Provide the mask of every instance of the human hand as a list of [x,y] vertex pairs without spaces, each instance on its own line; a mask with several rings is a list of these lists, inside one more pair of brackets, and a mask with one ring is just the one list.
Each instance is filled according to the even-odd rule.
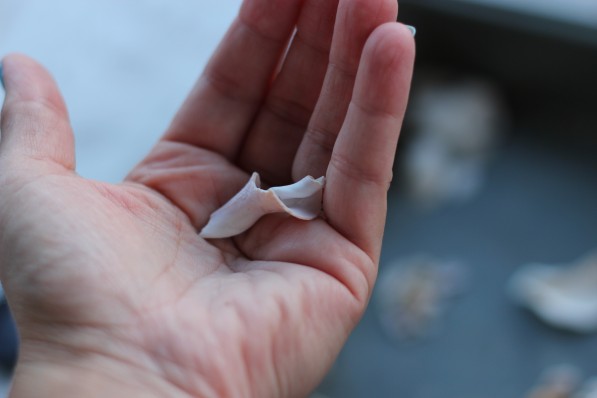
[[[6,97],[1,120],[0,169],[0,275],[21,335],[21,350],[12,396],[113,396],[246,396],[267,397],[304,396],[313,389],[329,368],[367,304],[376,274],[385,219],[386,199],[397,139],[406,105],[414,57],[414,43],[409,30],[397,23],[395,0],[248,0],[166,134],[144,161],[132,171],[123,184],[114,185],[83,179],[75,173],[73,136],[62,99],[51,77],[37,64],[24,56],[12,55],[3,60]],[[305,175],[327,175],[323,203],[325,219],[303,222],[283,215],[267,215],[245,233],[232,239],[208,241],[196,235],[212,213],[243,186],[252,171],[258,171],[267,185],[287,184]],[[278,74],[278,63],[296,24],[298,30]]]

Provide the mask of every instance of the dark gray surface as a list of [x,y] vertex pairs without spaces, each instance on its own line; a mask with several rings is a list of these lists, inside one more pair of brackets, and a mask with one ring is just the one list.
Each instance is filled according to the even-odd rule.
[[566,362],[578,365],[588,375],[597,375],[597,336],[578,336],[551,329],[509,301],[505,292],[506,281],[517,267],[528,262],[563,263],[573,261],[597,245],[597,148],[587,144],[570,142],[562,136],[551,138],[538,133],[516,134],[502,149],[490,167],[487,180],[480,195],[467,205],[448,205],[428,213],[418,210],[395,189],[390,194],[390,206],[381,269],[393,259],[419,253],[427,253],[442,258],[461,260],[472,270],[472,286],[467,294],[453,302],[439,322],[436,334],[420,342],[402,343],[389,340],[379,327],[374,298],[361,323],[355,331],[320,390],[330,397],[485,398],[522,397],[546,367]]
[[447,15],[457,16],[476,21],[517,30],[558,38],[565,38],[572,41],[585,43],[593,46],[597,45],[597,3],[585,0],[400,0],[399,2],[402,8],[419,8]]

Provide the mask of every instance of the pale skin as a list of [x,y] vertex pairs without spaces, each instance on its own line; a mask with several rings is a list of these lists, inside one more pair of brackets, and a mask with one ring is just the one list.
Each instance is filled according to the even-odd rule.
[[[397,5],[394,0],[245,0],[238,16],[164,136],[122,184],[114,185],[85,179],[75,174],[74,141],[65,106],[53,79],[39,64],[22,55],[9,55],[2,60],[6,97],[2,112],[0,150],[0,276],[17,323],[22,344],[11,397],[139,396],[153,397],[304,397],[320,382],[365,309],[375,280],[386,213],[386,198],[398,136],[406,107],[414,57],[414,40],[406,26],[396,23]],[[308,174],[327,178],[323,202],[325,217],[307,222],[280,215],[266,216],[245,234],[226,240],[203,240],[196,234],[214,211],[244,185],[252,171],[258,171],[268,185],[288,184]],[[281,69],[279,60],[296,26],[297,30]]]

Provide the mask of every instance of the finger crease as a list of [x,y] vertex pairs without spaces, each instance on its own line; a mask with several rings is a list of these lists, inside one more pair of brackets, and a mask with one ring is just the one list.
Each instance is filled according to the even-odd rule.
[[300,29],[296,33],[295,40],[296,40],[309,49],[324,56],[329,57],[329,53],[331,48],[331,43],[324,45],[319,45],[315,44],[315,41],[310,40],[306,38]]
[[353,161],[340,154],[336,151],[334,152],[330,161],[330,166],[349,179],[353,180],[361,184],[369,184],[380,187],[386,190],[388,186],[391,182],[391,178],[376,172],[368,171],[359,166]]
[[238,21],[241,29],[245,29],[251,34],[264,41],[280,45],[284,45],[290,32],[282,36],[278,37],[273,36],[266,33],[261,29],[255,25],[250,23],[241,16],[239,16]]
[[337,136],[337,135],[328,130],[322,129],[309,129],[306,134],[306,138],[313,142],[316,145],[328,153],[332,152],[334,148]]
[[266,104],[266,109],[276,116],[291,124],[304,129],[308,123],[312,113],[313,109],[298,102],[279,97],[270,97]]
[[351,104],[353,106],[360,112],[366,114],[367,116],[382,119],[389,119],[394,123],[400,123],[401,121],[399,117],[394,114],[394,113],[377,108],[370,106],[365,105],[354,100],[353,100]]
[[214,70],[211,70],[203,76],[207,84],[209,85],[221,95],[233,101],[245,103],[254,103],[256,106],[260,101],[261,97],[261,93],[255,94],[251,93],[246,90],[242,91],[242,85],[236,82],[232,79]]
[[356,80],[356,77],[358,68],[345,62],[331,60],[329,66],[331,70],[342,75],[352,80]]

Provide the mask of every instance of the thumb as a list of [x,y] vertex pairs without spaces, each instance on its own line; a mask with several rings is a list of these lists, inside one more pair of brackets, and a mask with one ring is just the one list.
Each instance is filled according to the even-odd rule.
[[0,77],[6,92],[5,99],[0,119],[0,156],[4,157],[23,156],[30,158],[54,163],[62,166],[70,170],[74,169],[75,162],[74,147],[74,139],[65,104],[57,86],[50,74],[39,64],[30,58],[23,55],[14,54],[8,56],[3,59],[0,70]]

